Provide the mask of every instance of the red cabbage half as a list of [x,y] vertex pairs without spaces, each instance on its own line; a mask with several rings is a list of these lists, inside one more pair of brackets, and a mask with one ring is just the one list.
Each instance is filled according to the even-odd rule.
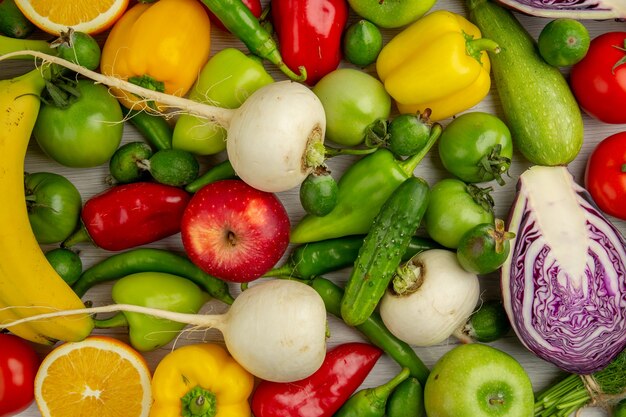
[[612,19],[622,19],[626,18],[626,5],[624,0],[497,0],[502,4],[523,13],[534,16],[554,18],[565,17],[576,19],[593,19],[597,20]]
[[570,373],[589,374],[603,368],[626,347],[626,252],[622,235],[596,207],[587,191],[576,183],[566,167],[549,167],[535,166],[524,172],[519,178],[516,199],[509,214],[508,230],[517,234],[511,242],[512,252],[500,271],[504,305],[514,330],[522,343],[539,357]]

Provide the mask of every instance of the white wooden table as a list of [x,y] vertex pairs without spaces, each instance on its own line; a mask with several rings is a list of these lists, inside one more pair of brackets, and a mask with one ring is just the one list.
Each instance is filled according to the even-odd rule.
[[[109,170],[106,165],[88,169],[72,169],[63,167],[46,157],[32,140],[25,164],[27,172],[53,171],[66,176],[78,187],[84,201],[107,187],[105,180]],[[530,376],[536,390],[544,388],[559,375],[559,371],[553,366],[539,359],[522,347],[515,335],[511,334],[492,345],[511,354],[521,362]],[[569,166],[577,181],[581,182],[586,160],[596,143],[611,134],[626,130],[626,125],[607,125],[584,116],[585,128],[585,140],[580,154]],[[520,155],[515,154],[510,172],[511,176],[505,187],[495,186],[496,215],[504,218],[513,200],[516,178],[530,165]],[[363,387],[374,386],[387,381],[400,369],[390,358],[383,356],[365,381]],[[431,185],[446,175],[435,151],[431,152],[416,170],[415,174],[427,180]],[[364,340],[358,332],[346,326],[334,317],[329,317],[331,335],[328,341],[329,347],[348,341]],[[298,200],[298,190],[294,189],[278,195],[286,207],[293,225],[304,215]],[[456,344],[456,340],[452,340],[434,347],[414,349],[430,368],[442,355]],[[610,21],[584,21],[592,38],[603,32],[626,30],[626,23]],[[243,44],[231,36],[213,28],[212,54],[225,47],[232,46],[245,50]],[[110,253],[88,245],[80,245],[80,253],[85,269]],[[110,284],[104,284],[94,288],[87,293],[84,299],[93,301],[95,306],[110,303]],[[203,333],[185,333],[176,342],[176,346],[192,343],[204,338],[208,340],[221,341],[221,336],[216,330]],[[13,62],[2,62],[0,66],[0,77],[6,78],[25,72],[31,63]],[[515,14],[536,39],[540,31],[550,20]],[[482,102],[470,110],[491,112],[502,117],[497,95],[492,93]],[[481,277],[485,299],[499,297],[499,283],[496,276]],[[439,0],[433,10],[445,9],[467,15],[461,0]],[[149,246],[183,252],[180,237],[176,235]],[[328,163],[337,178],[352,161],[349,157],[336,157]],[[174,343],[145,355],[152,370],[165,354],[173,348]],[[124,142],[142,140],[137,131],[127,123],[124,134]],[[226,306],[212,300],[203,308],[204,312],[223,312]],[[128,340],[124,329],[97,332],[114,335],[122,340]],[[34,417],[40,415],[34,404],[19,417]],[[341,283],[347,278],[347,270],[327,276]],[[605,415],[602,411],[589,408],[583,412],[585,416],[600,416]],[[284,77],[269,63],[267,69],[279,80]],[[621,232],[626,232],[626,223],[614,219]],[[384,31],[385,41],[389,40],[397,31]],[[209,166],[216,158],[205,158],[201,161]],[[48,348],[37,347],[43,357]],[[238,289],[233,286],[232,290],[235,295]],[[450,121],[443,121],[444,126]],[[371,72],[371,68],[364,70]]]

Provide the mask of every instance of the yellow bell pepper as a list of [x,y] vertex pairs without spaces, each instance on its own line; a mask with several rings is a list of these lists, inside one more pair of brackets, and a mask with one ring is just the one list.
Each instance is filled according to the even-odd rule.
[[200,343],[183,346],[167,354],[158,364],[153,375],[152,384],[153,403],[150,412],[150,417],[169,417],[190,416],[217,417],[251,417],[251,410],[248,400],[254,385],[254,377],[235,361],[222,346],[212,343]]
[[422,17],[395,36],[382,50],[377,60],[376,70],[387,91],[395,100],[400,113],[423,113],[426,108],[432,109],[430,119],[434,121],[441,120],[468,109],[480,102],[489,92],[491,84],[490,75],[490,62],[486,50],[497,52],[499,48],[495,42],[482,38],[478,28],[462,16],[449,11],[439,10]]
[[[196,0],[161,0],[153,3],[138,3],[130,9],[116,22],[103,46],[101,61],[101,71],[105,74],[131,81],[147,88],[180,96],[184,96],[195,82],[199,73],[210,56],[210,22],[207,12],[201,2]],[[125,107],[137,110],[145,107],[145,103],[135,96],[113,88],[114,93]]]

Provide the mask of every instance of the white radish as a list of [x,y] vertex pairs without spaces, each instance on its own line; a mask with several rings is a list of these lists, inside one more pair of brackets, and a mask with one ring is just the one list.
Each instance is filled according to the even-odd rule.
[[293,188],[302,183],[315,166],[323,165],[324,157],[323,144],[326,120],[324,110],[320,101],[307,86],[290,81],[283,81],[268,85],[252,94],[242,105],[232,119],[228,128],[227,150],[228,158],[238,176],[248,184],[263,191],[278,192]]
[[310,88],[294,81],[281,81],[267,85],[256,91],[237,109],[226,109],[196,102],[183,98],[146,89],[118,78],[100,74],[60,58],[35,51],[24,50],[10,53],[0,56],[0,61],[17,56],[30,55],[69,69],[102,84],[122,90],[158,104],[159,108],[177,108],[184,113],[192,114],[224,127],[227,131],[227,151],[229,159],[237,175],[252,187],[269,192],[282,192],[298,186],[313,171],[324,164],[325,152],[323,145],[326,127],[325,113],[321,102]]
[[326,332],[327,318],[324,303],[318,293],[308,285],[295,281],[274,279],[254,285],[240,294],[226,313],[218,315],[186,314],[126,304],[120,304],[82,309],[61,311],[33,316],[10,323],[0,324],[0,329],[6,329],[21,323],[55,317],[89,313],[93,314],[106,312],[125,311],[145,314],[182,323],[190,324],[200,328],[216,328],[222,332],[226,347],[236,361],[252,374],[263,380],[278,382],[291,382],[305,378],[319,369],[325,357],[326,351]]
[[455,252],[441,249],[433,249],[421,253],[415,256],[400,269],[400,274],[394,277],[393,286],[387,290],[380,303],[380,316],[390,332],[403,341],[416,346],[431,346],[442,342],[452,335],[459,327],[465,323],[476,307],[480,294],[479,280],[476,275],[464,270],[458,262]]

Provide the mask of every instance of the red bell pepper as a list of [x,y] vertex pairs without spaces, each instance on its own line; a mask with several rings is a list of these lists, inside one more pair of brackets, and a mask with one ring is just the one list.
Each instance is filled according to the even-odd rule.
[[306,84],[313,85],[325,75],[338,67],[342,57],[341,41],[343,32],[347,22],[349,8],[346,0],[271,0],[271,12],[274,29],[277,35],[280,52],[286,65],[294,71],[300,66],[305,66],[307,73]]
[[115,251],[127,249],[156,241],[179,232],[182,216],[185,208],[190,199],[191,195],[180,188],[151,182],[139,182],[115,186],[91,198],[84,204],[81,214],[82,227],[61,245],[67,247],[79,242],[90,240],[99,247],[106,250]]
[[281,383],[265,381],[260,382],[254,392],[251,401],[252,410],[255,417],[331,417],[356,390],[363,382],[382,354],[382,350],[373,345],[357,342],[350,342],[337,346],[328,352],[320,369],[310,376],[299,381],[287,383]]

